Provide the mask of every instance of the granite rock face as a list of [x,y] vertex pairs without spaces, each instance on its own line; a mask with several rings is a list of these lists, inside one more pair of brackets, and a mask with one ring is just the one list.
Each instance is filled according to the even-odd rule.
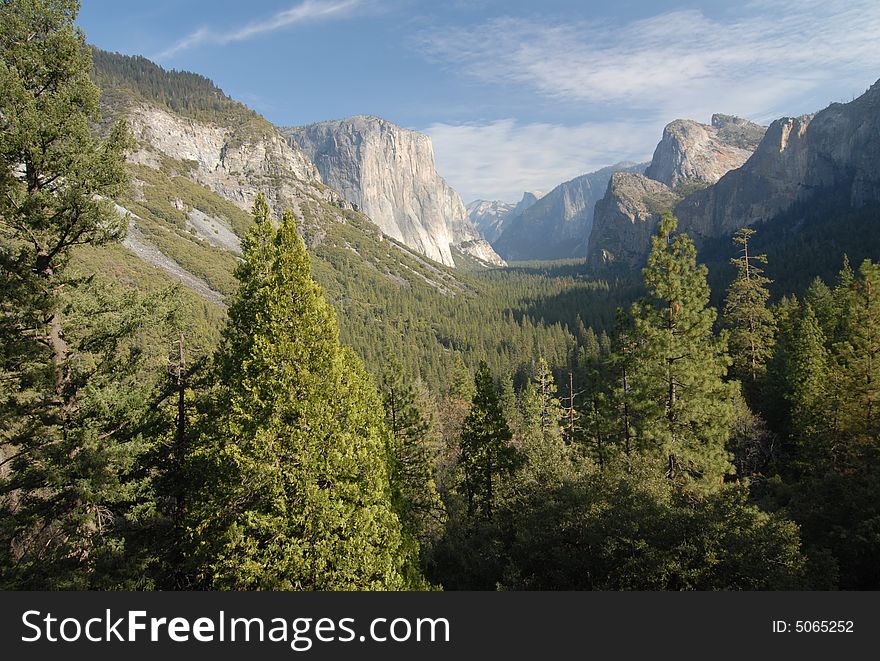
[[603,196],[613,173],[620,171],[641,172],[646,165],[622,162],[575,178],[559,185],[520,213],[512,215],[493,245],[500,254],[507,259],[556,259],[585,256],[587,251],[587,241],[593,225],[595,203]]
[[513,219],[519,216],[527,209],[534,205],[544,194],[538,191],[526,191],[519,202],[515,204],[499,201],[476,200],[466,206],[469,218],[490,244],[494,244]]
[[680,119],[668,124],[649,164],[642,175],[612,177],[602,199],[597,203],[587,251],[588,263],[594,268],[616,263],[635,268],[642,263],[650,248],[650,240],[662,211],[675,209],[681,201],[698,195],[714,185],[728,173],[740,167],[751,157],[765,133],[764,127],[730,115],[714,114],[711,125]]
[[432,143],[428,136],[402,128],[379,118],[368,116],[356,116],[343,120],[323,122],[303,127],[281,129],[291,144],[302,150],[316,166],[324,182],[363,212],[386,234],[420,253],[446,265],[455,266],[451,249],[456,248],[490,265],[505,265],[503,261],[485,240],[471,221],[460,196],[436,173]]
[[727,115],[714,114],[710,126],[690,120],[678,119],[665,126],[662,138],[656,148],[651,162],[644,175],[676,189],[684,184],[713,184],[729,171],[739,167],[748,159],[757,147],[766,129],[743,119]]
[[786,210],[794,203],[832,192],[853,209],[880,201],[880,80],[863,95],[847,104],[836,103],[813,115],[781,118],[772,123],[755,153],[742,167],[727,174],[712,187],[687,198],[675,209],[682,227],[697,238],[723,235],[762,220],[767,220]]
[[130,161],[156,168],[161,168],[163,156],[178,160],[190,167],[186,176],[246,210],[250,210],[259,192],[265,192],[273,209],[299,209],[299,201],[305,197],[321,199],[336,206],[346,206],[343,198],[322,184],[318,171],[300,149],[290,145],[278,131],[266,122],[250,129],[244,134],[238,129],[189,119],[152,104],[136,103],[125,109],[125,115],[140,148],[129,157]]
[[[879,80],[861,96],[849,103],[835,103],[815,114],[777,119],[769,126],[752,154],[740,165],[725,172],[712,184],[711,179],[740,156],[733,149],[749,149],[758,131],[753,125],[723,116],[713,116],[714,134],[707,143],[700,131],[709,132],[693,123],[674,122],[668,126],[645,175],[678,186],[673,192],[683,196],[672,208],[679,221],[679,229],[699,242],[708,238],[726,236],[743,227],[774,218],[799,202],[804,203],[820,196],[832,195],[849,209],[880,202],[880,84]],[[594,267],[616,260],[635,268],[644,261],[650,247],[650,232],[657,215],[644,215],[645,204],[638,204],[636,187],[622,192],[621,186],[611,185],[602,203],[598,205],[588,260]],[[706,148],[714,140],[723,140],[727,146],[714,149],[725,157],[706,162]],[[705,188],[694,190],[681,183],[708,182]],[[646,226],[644,231],[633,232],[633,225],[640,217]],[[683,144],[694,153],[679,152]],[[701,162],[706,166],[702,169],[690,167]],[[646,190],[646,194],[653,197],[658,192]]]
[[665,184],[637,173],[618,172],[611,177],[604,197],[596,203],[595,214],[596,218],[590,238],[590,251],[587,262],[592,265],[607,265],[613,262],[636,265],[642,258],[656,228],[659,216],[664,210],[673,208],[681,197]]

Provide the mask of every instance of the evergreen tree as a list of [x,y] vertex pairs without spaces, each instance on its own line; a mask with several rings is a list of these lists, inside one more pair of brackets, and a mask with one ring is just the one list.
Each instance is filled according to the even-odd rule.
[[834,291],[821,279],[815,278],[804,294],[804,303],[810,306],[827,341],[832,343],[838,339],[844,315],[848,307],[846,299],[851,293],[850,289],[838,289]]
[[773,313],[777,323],[776,341],[772,355],[767,365],[766,384],[763,401],[755,406],[767,420],[771,428],[781,433],[788,431],[790,408],[789,384],[787,376],[788,372],[788,364],[796,326],[801,312],[801,305],[796,296],[782,298],[773,308]]
[[769,515],[748,502],[747,489],[740,485],[727,485],[704,497],[676,492],[668,482],[660,485],[656,475],[629,475],[610,466],[605,470],[549,489],[535,490],[523,501],[499,514],[503,537],[494,543],[506,550],[503,574],[496,579],[507,590],[779,590],[803,588],[804,563],[797,526],[780,515]]
[[243,261],[237,272],[241,289],[229,309],[229,320],[217,358],[219,380],[212,442],[202,442],[190,459],[203,478],[189,515],[197,571],[207,586],[241,589],[398,589],[404,587],[402,571],[408,561],[403,550],[400,524],[391,504],[386,433],[380,397],[358,358],[340,346],[334,312],[311,277],[309,257],[288,211],[275,231],[265,200],[261,195],[254,206],[255,223],[243,243]]
[[766,255],[755,255],[749,253],[749,242],[755,231],[744,227],[734,235],[734,240],[741,248],[739,256],[731,260],[737,270],[737,275],[728,289],[724,312],[724,324],[730,331],[729,341],[733,360],[732,375],[741,381],[750,400],[757,397],[759,383],[766,371],[766,363],[772,352],[775,329],[775,320],[767,305],[769,294],[767,287],[770,283],[759,264],[766,264]]
[[638,409],[633,398],[633,382],[636,364],[638,341],[634,325],[634,319],[622,310],[618,310],[613,349],[607,359],[609,369],[611,376],[611,399],[612,410],[609,415],[613,421],[611,435],[616,440],[616,444],[628,458],[634,449],[635,429],[635,415]]
[[[0,177],[0,325],[0,380],[4,384],[0,396],[0,504],[3,522],[0,543],[4,584],[22,587],[88,587],[95,578],[95,569],[110,548],[120,504],[127,496],[120,480],[134,453],[131,431],[145,397],[143,365],[150,360],[132,334],[146,321],[136,296],[102,288],[83,274],[74,275],[67,269],[72,247],[84,244],[98,245],[119,238],[127,225],[108,200],[125,187],[124,152],[131,143],[125,124],[116,124],[106,140],[94,136],[91,127],[98,119],[99,89],[88,79],[92,61],[82,33],[73,25],[80,3],[68,0],[7,0],[0,5]],[[92,313],[80,314],[85,305]]]
[[819,280],[811,285],[803,305],[785,301],[780,307],[780,341],[772,362],[772,393],[779,412],[774,420],[784,440],[778,463],[785,484],[776,497],[803,529],[805,547],[813,563],[812,573],[845,589],[864,589],[880,584],[876,561],[878,542],[875,534],[880,490],[878,471],[876,359],[880,346],[880,306],[877,295],[880,270],[867,260],[855,276],[846,262],[833,292]]
[[639,410],[635,418],[636,440],[640,448],[660,461],[668,478],[705,489],[717,487],[732,467],[725,446],[733,424],[736,384],[723,381],[729,364],[725,337],[716,338],[712,331],[717,312],[708,306],[710,292],[706,279],[707,267],[697,264],[694,244],[685,234],[672,236],[678,221],[667,212],[661,220],[644,275],[649,297],[633,307],[636,343],[632,391]]
[[401,366],[392,354],[387,353],[385,366],[381,378],[381,389],[384,405],[386,425],[390,433],[391,482],[393,502],[405,532],[424,545],[435,539],[441,530],[445,519],[445,514],[434,477],[434,466],[438,449],[431,423],[422,413],[417,405],[415,388],[405,380]]
[[557,396],[557,388],[551,371],[545,359],[541,358],[537,363],[534,375],[521,394],[521,421],[520,425],[524,457],[527,463],[528,471],[532,479],[542,484],[559,481],[571,473],[571,456],[570,447],[564,442],[563,427],[567,416]]
[[823,430],[827,430],[830,420],[826,419],[828,363],[829,357],[825,344],[826,339],[810,304],[804,304],[800,317],[796,319],[785,367],[786,394],[790,407],[790,432],[798,448],[802,463],[811,464],[822,454],[817,444]]
[[835,400],[836,417],[846,436],[843,440],[847,456],[841,458],[847,471],[858,467],[864,458],[860,456],[868,449],[875,454],[880,448],[880,266],[867,259],[859,268],[859,277],[848,285],[846,294],[840,298],[848,304],[843,320],[842,340],[834,345],[831,386],[839,395]]
[[[503,413],[509,427],[513,428],[514,424],[518,417],[518,402],[517,394],[512,375],[508,375],[501,379],[500,388],[500,402]],[[514,444],[517,445],[517,439],[514,439]]]
[[502,475],[512,473],[520,461],[519,453],[510,444],[512,435],[503,414],[493,378],[485,362],[481,362],[474,379],[475,391],[471,409],[464,422],[461,434],[459,464],[463,473],[462,489],[468,504],[468,512],[471,517],[479,514],[491,519],[498,480]]

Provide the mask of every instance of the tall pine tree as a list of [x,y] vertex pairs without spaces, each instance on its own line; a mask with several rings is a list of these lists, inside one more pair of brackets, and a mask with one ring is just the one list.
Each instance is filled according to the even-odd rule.
[[566,420],[566,412],[559,400],[553,375],[545,359],[541,358],[538,362],[531,380],[524,389],[521,396],[520,413],[521,417],[520,434],[529,475],[536,481],[543,484],[552,481],[558,481],[571,473],[571,447],[565,443],[563,431]]
[[310,275],[310,260],[290,212],[285,213],[278,229],[274,228],[263,196],[254,204],[255,223],[243,243],[243,261],[236,273],[241,287],[229,310],[229,321],[216,359],[219,368],[213,441],[199,445],[190,460],[202,480],[189,514],[196,569],[204,585],[222,588],[339,590],[404,588],[403,567],[407,564],[400,523],[392,508],[386,438],[380,396],[358,358],[339,344],[335,313]]
[[417,404],[415,388],[405,379],[402,367],[387,349],[385,365],[381,377],[380,388],[385,409],[385,421],[390,434],[391,485],[394,504],[406,532],[421,543],[428,543],[440,534],[445,518],[445,514],[434,477],[434,466],[439,448],[431,422],[422,412]]
[[122,236],[127,225],[108,199],[123,191],[127,180],[123,154],[131,143],[125,124],[117,123],[105,140],[94,134],[100,91],[90,80],[91,56],[82,33],[73,25],[80,3],[70,0],[5,0],[0,7],[0,232],[0,361],[0,508],[0,553],[4,585],[23,587],[90,587],[120,518],[117,507],[126,496],[119,477],[132,461],[131,430],[144,399],[143,346],[129,336],[146,321],[135,297],[108,290],[84,277],[75,277],[67,268],[73,247],[85,244],[98,245]]
[[737,270],[737,275],[728,289],[724,310],[724,324],[730,331],[729,341],[733,363],[731,373],[743,383],[745,393],[751,401],[757,397],[759,383],[766,372],[766,363],[772,353],[775,330],[775,320],[767,305],[769,294],[767,287],[770,282],[759,265],[767,263],[766,255],[749,253],[750,243],[754,230],[743,228],[734,234],[734,242],[740,246],[740,255],[731,260]]
[[667,212],[660,221],[658,234],[654,237],[647,267],[643,271],[649,297],[633,307],[635,343],[635,368],[632,381],[632,395],[639,409],[635,418],[636,440],[641,450],[656,458],[669,479],[701,489],[715,488],[731,470],[730,458],[725,448],[734,418],[735,384],[724,382],[730,360],[726,352],[726,339],[712,334],[717,312],[708,306],[710,291],[706,280],[707,268],[697,264],[695,245],[684,233],[673,236],[678,221]]
[[843,317],[842,340],[833,346],[832,386],[838,394],[835,406],[840,427],[844,434],[842,452],[846,455],[840,458],[848,471],[863,463],[865,451],[875,455],[880,451],[880,265],[867,260],[859,268],[859,276],[848,285],[839,297],[848,304],[846,313]]
[[826,345],[826,337],[812,308],[808,303],[802,307],[801,315],[794,320],[794,328],[785,366],[786,394],[790,407],[789,431],[796,446],[802,467],[809,467],[816,463],[824,463],[825,451],[822,447],[824,434],[835,423],[825,414],[831,411],[828,405],[828,375],[829,357]]
[[464,422],[460,440],[461,448],[459,464],[463,474],[462,489],[468,504],[468,512],[470,516],[492,517],[498,480],[505,474],[510,474],[517,466],[521,459],[518,452],[510,443],[512,435],[504,416],[492,376],[486,363],[481,361],[474,379],[475,389],[471,409]]

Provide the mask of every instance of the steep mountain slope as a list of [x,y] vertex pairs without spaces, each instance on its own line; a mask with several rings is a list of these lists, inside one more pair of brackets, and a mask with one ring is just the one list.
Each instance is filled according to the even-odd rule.
[[575,178],[559,185],[518,215],[512,216],[493,246],[505,259],[516,260],[541,259],[557,259],[584,256],[586,252],[586,242],[592,228],[595,203],[602,197],[613,173],[619,171],[642,171],[646,165],[622,162]]
[[[127,120],[138,145],[129,158],[133,183],[131,194],[120,201],[120,213],[130,212],[129,233],[124,245],[140,258],[199,293],[212,304],[222,304],[222,298],[235,290],[234,271],[240,240],[251,222],[249,211],[258,193],[265,193],[276,212],[291,208],[300,220],[301,233],[318,260],[315,270],[329,276],[339,266],[327,257],[329,252],[340,249],[356,254],[367,268],[365,279],[399,286],[418,286],[453,295],[466,289],[449,270],[440,268],[387,237],[337,193],[323,184],[313,163],[265,120],[228,97],[199,75],[165,71],[143,58],[133,58],[96,51],[95,78],[103,87],[102,107],[107,120],[121,117]],[[187,91],[171,99],[187,99],[193,105],[174,111],[174,104],[163,94],[181,87]],[[154,90],[165,90],[162,95],[150,93]],[[200,92],[206,102],[198,104]]]
[[[84,273],[100,272],[138,289],[155,290],[180,282],[189,347],[202,346],[202,355],[213,348],[225,315],[225,299],[236,290],[235,270],[241,240],[251,223],[250,202],[259,191],[268,196],[277,215],[287,206],[295,210],[298,226],[311,254],[312,273],[337,311],[343,341],[354,348],[372,370],[380,370],[390,349],[413,375],[420,375],[437,393],[449,385],[447,379],[462,362],[472,367],[486,359],[496,372],[526,372],[536,341],[558,364],[566,360],[574,340],[563,324],[573,326],[575,311],[555,304],[556,297],[575,290],[603,301],[604,291],[568,276],[450,268],[429,259],[388,236],[336,192],[324,185],[308,159],[259,115],[227,97],[208,80],[195,74],[166,71],[145,59],[96,52],[94,77],[103,87],[104,127],[115,117],[128,118],[139,143],[128,163],[133,182],[130,192],[117,200],[121,213],[130,213],[129,233],[123,243],[79,250],[76,258]],[[453,247],[452,258],[469,266],[477,260]],[[605,304],[602,319],[611,317]]]
[[765,131],[763,127],[733,116],[714,114],[710,126],[690,120],[675,120],[666,126],[650,163],[643,174],[611,178],[601,200],[597,203],[587,249],[588,263],[597,268],[614,263],[632,267],[641,263],[650,245],[650,240],[659,214],[718,181],[728,172],[742,166],[753,153]]
[[544,196],[543,192],[537,191],[526,191],[519,202],[515,204],[498,201],[475,200],[466,206],[469,218],[490,244],[494,243],[513,219],[519,216]]
[[773,218],[793,205],[833,194],[840,199],[845,208],[857,209],[880,201],[880,80],[864,94],[847,104],[836,103],[815,114],[795,118],[785,117],[772,123],[754,155],[739,169],[729,173],[711,188],[691,196],[676,208],[683,229],[699,238],[724,235],[744,226]]
[[453,246],[490,265],[504,265],[502,261],[470,221],[461,198],[435,171],[432,142],[429,137],[372,116],[356,116],[342,120],[324,122],[308,126],[282,129],[290,144],[302,149],[317,167],[325,183],[339,192],[378,225],[382,231],[420,253],[449,266],[455,265],[452,253]]

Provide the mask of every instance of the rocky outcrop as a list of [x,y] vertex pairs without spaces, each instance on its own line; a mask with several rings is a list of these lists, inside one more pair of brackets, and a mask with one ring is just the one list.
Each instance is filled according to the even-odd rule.
[[595,220],[590,238],[588,263],[595,266],[616,263],[632,265],[638,263],[644,256],[646,246],[650,246],[650,239],[655,230],[659,214],[674,207],[681,197],[665,184],[637,173],[627,172],[613,173],[604,197],[596,203]]
[[507,259],[554,259],[584,256],[587,251],[587,241],[593,226],[595,204],[605,192],[613,173],[618,171],[641,172],[646,165],[622,162],[575,178],[559,185],[519,214],[512,214],[499,237],[493,244],[497,251]]
[[[674,205],[680,231],[686,232],[699,243],[708,238],[726,236],[743,227],[778,216],[796,204],[820,198],[839,200],[848,209],[880,202],[880,84],[878,80],[866,93],[849,103],[835,103],[813,115],[782,118],[773,122],[763,135],[756,149],[742,165],[723,174],[715,183],[695,192],[679,186],[676,192],[688,194]],[[595,267],[613,260],[635,266],[644,261],[650,246],[649,238],[654,218],[643,213],[646,206],[635,199],[637,187],[622,193],[619,186],[609,186],[606,198],[598,205],[588,260]],[[646,174],[670,183],[697,180],[689,165],[709,162],[688,154],[678,157],[673,141],[680,145],[689,144],[694,148],[708,143],[698,140],[684,141],[681,122],[673,122],[667,129]],[[741,121],[717,116],[712,119],[717,138],[738,149],[752,145],[756,130]],[[717,158],[699,173],[704,182],[714,177],[721,161]],[[640,217],[645,231],[633,232],[633,226]],[[705,157],[704,147],[696,150]],[[646,190],[649,196],[658,192]]]
[[186,168],[182,174],[249,211],[259,191],[266,194],[273,208],[282,209],[290,207],[296,210],[304,197],[321,199],[335,205],[344,205],[343,199],[321,183],[319,172],[299,148],[290,145],[284,137],[267,122],[263,121],[240,127],[225,127],[180,116],[158,106],[146,103],[132,103],[124,112],[140,148],[128,160],[161,169],[167,161],[166,156],[179,162],[174,166]]
[[772,123],[754,155],[740,168],[727,174],[713,186],[686,199],[675,209],[681,227],[697,238],[726,235],[741,227],[772,218],[799,201],[804,202],[815,196],[833,194],[853,209],[880,201],[880,80],[863,95],[847,104],[836,103],[813,115],[779,119]]
[[466,209],[471,220],[487,241],[493,244],[498,239],[510,222],[536,203],[544,194],[538,191],[526,191],[519,202],[515,204],[499,201],[493,201],[477,200],[467,205]]
[[281,129],[291,144],[300,147],[316,166],[324,182],[366,214],[383,232],[419,252],[443,264],[454,266],[452,246],[492,266],[504,264],[469,219],[461,198],[436,172],[432,145],[429,137],[372,116],[356,116],[344,120],[323,122],[304,127]]
[[764,127],[730,115],[714,114],[710,126],[689,120],[676,120],[667,125],[650,163],[641,175],[612,177],[602,200],[596,204],[594,220],[587,250],[588,263],[595,268],[615,263],[634,268],[642,263],[650,247],[650,240],[660,213],[671,209],[684,199],[695,197],[720,180],[729,172],[741,167],[752,155],[765,133]]
[[766,129],[743,119],[728,115],[714,114],[710,126],[690,120],[678,119],[665,126],[662,138],[655,150],[651,163],[645,171],[645,175],[672,188],[678,188],[688,184],[695,186],[713,184],[729,171],[739,167],[748,159],[757,147]]

